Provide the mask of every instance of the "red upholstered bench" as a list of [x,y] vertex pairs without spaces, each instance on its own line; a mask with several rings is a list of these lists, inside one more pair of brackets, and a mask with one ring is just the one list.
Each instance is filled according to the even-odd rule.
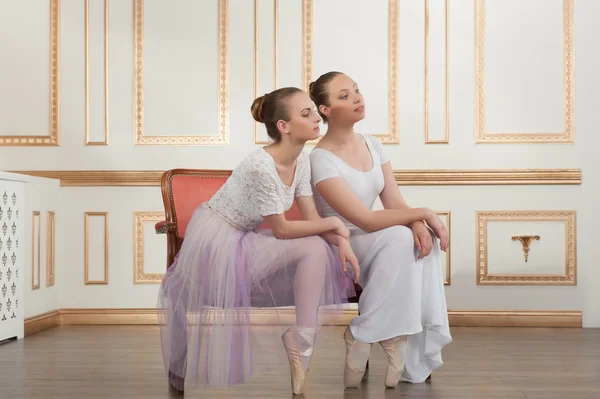
[[[187,226],[195,209],[201,204],[209,200],[225,182],[232,172],[230,171],[185,169],[172,169],[164,173],[161,180],[161,188],[166,220],[156,223],[155,228],[157,234],[167,234],[167,269],[171,266],[177,253],[181,247]],[[301,214],[295,202],[293,206],[286,214],[286,219],[291,220],[300,220]],[[348,300],[357,304],[362,289],[359,285],[355,284],[356,297]],[[264,224],[261,228],[267,228]]]

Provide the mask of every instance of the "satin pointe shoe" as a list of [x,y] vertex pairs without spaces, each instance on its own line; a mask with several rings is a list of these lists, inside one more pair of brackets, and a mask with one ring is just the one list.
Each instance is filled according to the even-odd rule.
[[347,327],[344,336],[346,347],[346,359],[344,371],[344,385],[348,388],[355,388],[359,386],[364,376],[372,345],[371,343],[362,343],[355,340],[349,327]]
[[304,387],[307,371],[302,360],[302,355],[298,344],[292,334],[295,332],[292,330],[287,330],[282,336],[282,341],[287,354],[290,365],[291,383],[293,395],[302,395],[304,391]]
[[394,388],[398,383],[404,369],[405,359],[407,340],[406,336],[399,336],[384,341],[380,341],[380,344],[383,348],[388,358],[388,366],[385,378],[385,386],[388,388]]

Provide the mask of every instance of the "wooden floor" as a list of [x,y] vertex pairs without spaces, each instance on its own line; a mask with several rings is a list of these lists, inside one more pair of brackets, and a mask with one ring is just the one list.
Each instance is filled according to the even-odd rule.
[[[342,377],[344,359],[343,328],[336,332],[315,355],[306,388],[304,398],[410,398],[479,399],[492,398],[567,399],[600,398],[600,329],[452,328],[454,342],[446,347],[443,354],[445,365],[434,373],[432,382],[414,385],[402,383],[394,390],[385,390],[383,384],[386,359],[379,345],[374,347],[370,369],[360,389],[344,389]],[[25,339],[0,346],[0,398],[173,398],[169,392],[162,366],[158,329],[152,326],[62,326],[36,334]],[[288,367],[282,367],[275,373],[258,377],[245,385],[221,392],[202,389],[186,392],[185,396],[209,398],[291,398]]]

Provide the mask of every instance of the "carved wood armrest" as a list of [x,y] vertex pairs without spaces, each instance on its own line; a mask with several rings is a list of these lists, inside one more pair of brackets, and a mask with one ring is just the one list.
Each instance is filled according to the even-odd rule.
[[157,234],[166,234],[173,233],[177,231],[177,227],[175,223],[166,221],[161,221],[155,224],[155,230]]

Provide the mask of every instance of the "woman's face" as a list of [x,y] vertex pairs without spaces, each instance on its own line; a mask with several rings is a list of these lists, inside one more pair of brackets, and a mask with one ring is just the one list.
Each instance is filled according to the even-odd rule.
[[328,119],[331,122],[346,124],[354,124],[365,118],[365,112],[364,99],[358,88],[358,86],[351,78],[344,74],[341,74],[334,77],[328,84],[328,94],[329,106],[321,106],[321,111]]
[[316,139],[320,136],[320,123],[322,119],[316,111],[313,103],[307,92],[298,92],[287,99],[287,106],[290,119],[286,124],[284,131],[289,133],[290,137],[296,140],[305,142]]

